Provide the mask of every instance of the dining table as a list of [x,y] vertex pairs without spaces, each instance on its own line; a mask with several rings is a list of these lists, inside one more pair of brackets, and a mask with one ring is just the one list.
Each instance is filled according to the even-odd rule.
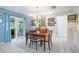
[[46,47],[45,46],[45,42],[46,38],[49,34],[49,32],[41,32],[35,31],[37,32],[28,32],[28,35],[32,35],[42,37],[44,42],[44,52]]

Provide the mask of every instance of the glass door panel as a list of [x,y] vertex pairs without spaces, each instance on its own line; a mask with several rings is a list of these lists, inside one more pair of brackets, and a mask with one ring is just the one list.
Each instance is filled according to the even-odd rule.
[[23,36],[23,21],[18,21],[18,36]]
[[11,36],[12,40],[15,36],[15,23],[14,18],[10,18],[10,24]]
[[21,22],[23,21],[19,22],[19,33],[22,33],[23,35],[23,22]]

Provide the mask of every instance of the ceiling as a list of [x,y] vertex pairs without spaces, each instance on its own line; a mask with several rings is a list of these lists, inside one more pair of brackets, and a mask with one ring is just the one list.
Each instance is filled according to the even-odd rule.
[[[14,11],[20,13],[31,16],[33,16],[37,15],[37,10],[36,6],[2,6],[2,8],[3,8]],[[39,6],[38,11],[39,16],[40,15],[44,15],[48,14],[61,12],[71,10],[75,7],[72,6],[56,6],[55,10],[54,8],[51,8],[51,6]]]

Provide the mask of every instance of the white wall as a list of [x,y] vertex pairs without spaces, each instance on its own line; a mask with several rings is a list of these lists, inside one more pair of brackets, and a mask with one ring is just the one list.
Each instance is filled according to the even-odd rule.
[[[69,11],[57,12],[59,13],[50,14],[46,15],[46,24],[48,24],[48,20],[47,22],[48,18],[55,18],[56,20],[56,22],[55,26],[49,26],[47,27],[51,30],[53,30],[55,36],[57,36],[58,31],[57,26],[57,19],[56,18],[59,16],[66,16],[71,14],[75,14],[73,12],[73,10],[67,10]],[[62,23],[61,22],[61,24],[62,24]],[[34,27],[33,26],[33,28],[34,28]]]
[[[79,29],[75,28],[72,30],[73,29],[68,30],[68,39],[72,41],[73,43],[74,41],[74,43],[79,49]],[[70,22],[67,24],[71,27],[77,27],[77,23],[79,23],[79,7],[75,7],[75,9],[73,9],[73,13],[76,14],[77,14],[78,18],[77,17],[78,22]]]
[[57,19],[57,27],[58,33],[58,37],[63,37],[67,38],[67,16],[58,16]]

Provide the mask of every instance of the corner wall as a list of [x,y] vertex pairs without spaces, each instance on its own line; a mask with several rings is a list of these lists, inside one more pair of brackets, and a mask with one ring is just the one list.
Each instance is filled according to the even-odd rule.
[[[26,24],[26,23],[31,24],[27,21],[25,20],[30,20],[30,17],[26,15],[21,14],[16,12],[11,11],[6,9],[0,8],[0,13],[2,14],[0,18],[1,19],[0,22],[2,19],[2,22],[0,24],[0,30],[1,28],[0,33],[0,43],[3,42],[3,43],[10,42],[11,42],[11,37],[10,24],[10,16],[20,17],[24,19],[25,23],[25,26]],[[29,25],[28,27],[26,26],[24,27],[27,28],[29,28]]]

